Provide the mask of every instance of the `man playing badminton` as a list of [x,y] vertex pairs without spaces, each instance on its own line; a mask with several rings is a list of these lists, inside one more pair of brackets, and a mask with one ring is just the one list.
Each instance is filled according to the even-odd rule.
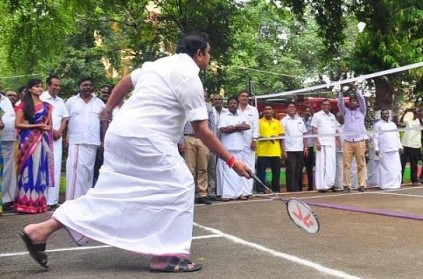
[[95,188],[89,190],[86,195],[72,201],[68,201],[58,208],[50,219],[41,223],[28,225],[20,233],[31,256],[43,267],[47,268],[47,256],[45,252],[45,245],[48,238],[55,231],[66,227],[75,241],[83,241],[85,237],[127,250],[153,256],[150,263],[150,270],[157,272],[188,272],[200,270],[202,266],[186,259],[190,254],[192,235],[195,185],[191,173],[178,152],[177,144],[186,121],[191,121],[195,133],[210,149],[240,176],[249,177],[252,170],[226,150],[208,126],[203,86],[197,73],[209,66],[210,50],[207,33],[192,33],[182,37],[177,48],[177,54],[146,63],[139,69],[134,70],[130,75],[124,76],[112,92],[101,116],[102,120],[111,120],[112,110],[128,92],[133,92],[111,124],[106,134],[104,149],[104,162]]

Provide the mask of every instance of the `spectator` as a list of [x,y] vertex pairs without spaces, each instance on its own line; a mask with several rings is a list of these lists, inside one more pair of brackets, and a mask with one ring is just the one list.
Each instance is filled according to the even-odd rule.
[[85,194],[92,187],[94,172],[93,172],[96,154],[97,150],[101,143],[100,136],[100,114],[104,107],[104,103],[93,94],[93,84],[91,78],[84,78],[79,83],[80,91],[75,95],[68,99],[65,104],[70,116],[68,126],[68,136],[69,140],[68,156],[66,164],[66,200],[75,199]]
[[[208,176],[207,172],[209,157],[209,150],[202,140],[196,136],[193,128],[191,122],[186,122],[184,129],[184,134],[183,141],[180,142],[180,150],[184,155],[185,161],[188,166],[196,184],[198,196],[196,202],[200,204],[211,204],[211,200],[208,196]],[[206,103],[208,115],[208,122],[209,128],[212,132],[214,129],[214,118],[211,105]],[[205,100],[207,97],[207,91],[204,92]]]
[[15,91],[11,90],[7,90],[6,92],[6,96],[10,101],[12,105],[13,107],[19,99],[18,95]]
[[383,109],[381,112],[381,120],[374,125],[373,145],[375,150],[375,155],[379,157],[379,163],[377,171],[379,172],[379,185],[381,189],[397,189],[401,187],[402,173],[400,155],[403,151],[403,148],[401,144],[400,137],[398,132],[382,132],[389,130],[397,130],[397,126],[393,122],[389,120],[389,110]]
[[62,142],[64,132],[66,128],[67,122],[69,115],[62,98],[58,96],[61,86],[60,77],[53,75],[48,77],[46,81],[47,85],[47,90],[40,96],[41,100],[50,104],[53,109],[52,114],[53,136],[53,147],[54,169],[54,187],[49,187],[47,190],[47,205],[54,208],[59,204],[59,198],[62,163],[62,153],[63,149]]
[[[255,162],[256,140],[259,136],[259,115],[256,107],[249,104],[249,94],[245,91],[241,91],[238,95],[239,106],[238,110],[238,114],[243,115],[251,129],[246,130],[243,134],[244,138],[243,149],[241,158],[251,169],[255,169]],[[241,179],[245,184],[244,189],[249,189],[249,193],[246,194],[251,197],[253,185],[253,179]]]
[[[216,155],[212,152],[210,152],[209,159],[207,174],[208,172],[208,177],[209,187],[208,185],[209,196],[211,200],[220,200],[221,198],[217,193],[217,179],[216,174],[217,176],[216,169],[217,159]],[[219,119],[221,114],[229,111],[221,105],[223,104],[221,95],[216,93],[212,97],[212,104],[213,104],[212,108],[214,119],[214,132],[216,136],[220,139],[220,132],[218,128]]]
[[[344,117],[341,112],[336,113],[337,125],[337,133],[342,134],[339,136],[340,142],[340,147],[336,151],[336,167],[335,186],[333,189],[334,192],[339,192],[344,191],[348,192],[348,189],[343,187],[344,169],[344,159],[343,148],[344,136],[343,136],[345,124]],[[357,170],[357,166],[356,161],[354,156],[351,163],[351,189],[358,189]]]
[[306,138],[302,137],[307,131],[303,120],[296,112],[296,108],[294,103],[290,103],[287,107],[287,115],[280,121],[284,130],[284,135],[286,137],[282,140],[283,146],[283,151],[286,168],[286,188],[287,192],[295,192],[302,191],[302,172],[304,165],[303,158],[308,155],[308,150],[305,146]]
[[28,82],[27,89],[28,90],[19,106],[17,107],[16,118],[16,127],[19,131],[20,149],[17,162],[18,168],[18,175],[17,179],[18,191],[18,195],[15,201],[15,209],[17,212],[34,214],[39,213],[43,213],[47,211],[47,189],[54,186],[53,173],[53,158],[51,157],[53,152],[52,113],[52,106],[39,98],[42,93],[42,81],[37,79],[33,79]]
[[315,139],[316,141],[316,174],[315,185],[317,190],[321,192],[325,192],[333,188],[335,183],[336,165],[336,148],[340,148],[339,138],[335,137],[336,131],[336,118],[330,111],[330,103],[329,99],[324,99],[321,104],[321,110],[313,115],[312,122],[312,128],[313,134],[318,135]]
[[3,127],[0,133],[1,156],[3,164],[2,165],[2,194],[3,207],[6,211],[11,208],[17,194],[16,165],[16,142],[17,134],[15,126],[16,114],[12,103],[10,100],[13,96],[17,100],[15,92],[9,90],[6,94],[7,98],[2,94],[0,94],[0,107],[2,111],[2,115],[1,118]]
[[345,105],[343,96],[343,92],[339,89],[338,98],[338,106],[344,118],[345,123],[343,129],[346,134],[343,138],[342,148],[343,150],[343,185],[347,192],[349,192],[352,186],[351,179],[351,172],[352,158],[355,157],[358,169],[358,175],[359,191],[364,192],[365,188],[367,175],[366,172],[366,162],[365,158],[366,148],[366,140],[368,139],[365,126],[366,106],[365,99],[361,88],[356,88],[354,84],[351,89],[356,89],[355,95],[349,98],[349,109]]
[[[315,157],[315,153],[314,149],[315,143],[315,138],[313,137],[308,137],[305,142],[305,146],[307,149],[307,156],[304,157],[304,164],[306,169],[307,177],[308,188],[306,189],[311,192],[314,188],[314,175]],[[306,106],[305,109],[303,121],[305,125],[307,131],[305,135],[309,136],[312,135],[312,128],[311,124],[313,113],[312,107]]]
[[[245,141],[244,131],[250,130],[251,128],[243,114],[238,113],[239,100],[233,96],[228,99],[227,103],[229,111],[220,115],[219,126],[218,126],[221,133],[221,142],[235,157],[240,158],[242,155],[244,146],[238,143]],[[239,177],[233,172],[228,164],[223,160],[219,159],[217,163],[217,194],[221,196],[223,201],[228,201],[232,199],[238,199],[245,200],[251,192],[251,190],[243,180],[247,178]]]
[[[266,168],[270,165],[272,173],[272,178],[271,187],[273,192],[280,192],[280,175],[282,162],[281,161],[282,150],[281,147],[281,140],[277,139],[268,139],[268,138],[281,136],[283,133],[281,122],[273,117],[274,112],[272,106],[265,106],[263,114],[265,115],[259,120],[259,134],[262,139],[257,142],[257,174],[261,181],[266,182]],[[257,193],[264,193],[265,189],[257,183],[256,188]]]
[[[410,161],[410,179],[413,186],[418,186],[419,184],[417,173],[418,162],[421,156],[420,151],[422,146],[421,127],[423,126],[423,122],[421,118],[421,112],[419,108],[415,109],[406,109],[400,119],[400,125],[406,128],[402,141],[402,144],[404,151],[402,154],[401,162],[402,166],[402,176],[404,176],[405,169],[407,161]],[[404,116],[409,112],[413,112],[413,119],[404,121]]]

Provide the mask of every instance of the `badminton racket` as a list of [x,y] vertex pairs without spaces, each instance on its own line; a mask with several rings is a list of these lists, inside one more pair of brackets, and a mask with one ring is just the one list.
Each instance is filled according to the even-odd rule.
[[251,177],[258,183],[277,198],[279,200],[285,203],[288,215],[293,223],[307,232],[313,234],[318,232],[320,228],[320,224],[318,219],[316,215],[305,202],[299,200],[294,198],[291,198],[287,200],[281,198],[261,181],[254,173],[251,173]]

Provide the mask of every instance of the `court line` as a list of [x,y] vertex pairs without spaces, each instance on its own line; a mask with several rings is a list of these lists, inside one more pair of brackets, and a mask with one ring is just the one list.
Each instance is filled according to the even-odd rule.
[[208,227],[195,223],[194,222],[194,226],[205,230],[214,234],[220,235],[225,238],[235,243],[244,245],[255,249],[269,254],[273,256],[287,260],[304,266],[309,267],[323,273],[345,279],[359,279],[361,278],[347,273],[343,271],[330,268],[324,266],[313,262],[309,260],[303,259],[296,256],[274,250],[258,244],[244,240],[235,236],[228,234],[213,228]]
[[423,198],[423,195],[407,194],[398,193],[392,192],[368,192],[368,194],[372,194],[389,195],[394,195],[408,197]]
[[354,212],[363,213],[393,217],[415,220],[423,220],[423,215],[411,213],[391,211],[382,209],[367,209],[354,206],[336,204],[332,203],[319,202],[313,201],[308,201],[307,204],[310,205],[314,206],[341,210]]
[[[107,245],[99,245],[95,246],[88,246],[80,247],[62,248],[56,249],[46,250],[47,253],[59,252],[72,251],[91,250],[95,249],[114,248],[113,246]],[[30,253],[26,252],[15,252],[13,253],[2,253],[0,254],[0,258],[27,255]],[[219,238],[223,236],[219,234],[212,234],[210,235],[205,235],[193,237],[193,240],[207,239],[212,238]]]

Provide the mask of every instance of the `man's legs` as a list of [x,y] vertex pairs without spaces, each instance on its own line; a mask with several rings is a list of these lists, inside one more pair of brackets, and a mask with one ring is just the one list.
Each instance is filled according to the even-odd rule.
[[358,143],[354,143],[345,141],[343,143],[343,186],[346,187],[350,188],[351,186],[351,164],[352,160],[355,150],[355,145]]
[[297,159],[295,155],[295,152],[285,152],[287,153],[286,166],[286,191],[289,192],[293,192],[297,191],[298,181],[296,171]]
[[70,200],[78,198],[80,196],[85,195],[88,190],[92,187],[93,175],[93,171],[97,147],[96,145],[78,144],[70,144],[69,147],[68,156],[66,164],[66,200]]
[[[266,175],[265,173],[266,169],[269,159],[269,157],[267,157],[259,156],[257,160],[257,175],[260,180],[264,183],[266,183]],[[257,193],[264,193],[265,191],[265,190],[259,183],[255,183]]]
[[409,148],[410,162],[410,178],[412,183],[418,183],[417,172],[418,162],[420,158],[420,149],[418,148]]
[[47,205],[50,206],[54,206],[58,204],[59,202],[60,180],[61,175],[62,155],[62,139],[60,139],[53,142],[53,146],[54,168],[54,187],[49,187],[47,190]]
[[314,181],[313,168],[315,164],[315,156],[314,147],[308,147],[308,155],[309,156],[305,157],[304,162],[307,174],[308,186],[308,190],[313,190]]
[[8,203],[13,203],[17,194],[17,186],[16,175],[17,177],[16,168],[15,147],[16,141],[2,141],[1,144],[1,151],[3,158],[4,165],[3,166],[3,183],[2,188],[3,194],[2,198],[3,204]]
[[297,191],[302,191],[303,186],[302,184],[303,168],[304,164],[303,157],[303,151],[298,151],[300,152],[295,152],[296,162],[295,171],[295,175],[297,178],[297,187],[296,185]]
[[281,158],[277,157],[269,157],[270,164],[272,173],[272,191],[279,193],[280,191],[280,182],[281,162]]
[[207,173],[209,158],[209,150],[205,145],[200,139],[196,139],[197,143],[197,163],[196,165],[198,186],[199,190],[199,198],[208,198],[208,173]]
[[[360,187],[364,187],[366,186],[367,176],[367,170],[366,166],[365,155],[366,145],[364,139],[363,141],[356,143],[354,149],[354,153],[357,166],[358,186]],[[350,171],[351,171],[352,171],[351,164],[352,166],[352,162],[351,161],[350,167]],[[350,178],[351,177],[351,173],[352,172],[350,172]],[[352,186],[352,183],[349,185]],[[350,179],[350,183],[351,182],[351,178]]]

